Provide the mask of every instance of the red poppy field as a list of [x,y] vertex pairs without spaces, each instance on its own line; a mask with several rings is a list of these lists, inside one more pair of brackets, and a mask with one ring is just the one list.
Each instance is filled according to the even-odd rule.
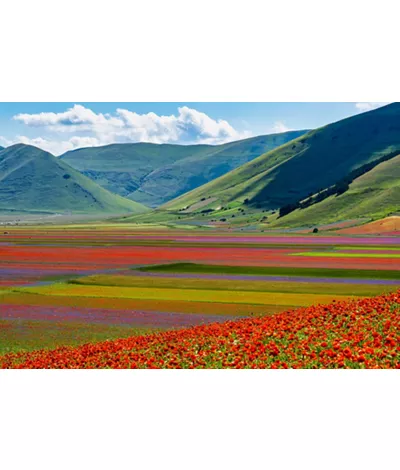
[[[2,234],[0,240],[0,354],[2,367],[28,364],[24,358],[63,353],[65,360],[42,367],[148,367],[145,356],[158,367],[333,367],[322,353],[315,362],[297,357],[293,348],[300,348],[305,340],[297,330],[302,314],[312,325],[300,330],[323,328],[321,322],[327,321],[323,304],[339,310],[329,326],[336,342],[348,323],[339,321],[340,313],[357,301],[363,310],[373,302],[380,307],[385,298],[392,298],[393,322],[398,314],[394,294],[400,287],[400,237],[392,237],[250,234],[191,231],[143,231],[133,227],[123,228],[110,226],[44,227],[15,227]],[[80,344],[85,352],[117,347],[113,342],[129,345],[129,355],[138,354],[143,359],[124,361],[125,353],[111,365],[96,357],[98,362],[73,363],[71,354],[78,354]],[[285,345],[285,352],[266,358],[272,342],[265,339],[254,360],[247,361],[248,353],[243,328],[251,328],[251,338],[257,338],[256,328],[272,336],[278,348]],[[197,359],[168,359],[167,345],[190,343],[199,340],[199,346],[187,347]],[[341,367],[390,367],[388,362],[371,363],[375,351],[364,355],[367,362],[345,360]],[[244,355],[238,362],[232,358],[238,344]],[[327,340],[323,340],[329,355],[337,349]],[[221,339],[236,336],[239,342],[222,343]],[[371,328],[380,328],[377,317],[371,317]],[[212,344],[220,345],[218,351],[208,351]],[[309,345],[311,353],[320,347]],[[386,306],[381,312],[387,316]],[[364,314],[365,325],[369,317]]]
[[349,302],[336,302],[326,305],[319,305],[259,318],[218,323],[181,330],[85,345],[75,348],[63,347],[50,351],[43,350],[29,353],[10,354],[0,358],[0,367],[7,368],[273,368],[400,368],[400,291],[391,294]]

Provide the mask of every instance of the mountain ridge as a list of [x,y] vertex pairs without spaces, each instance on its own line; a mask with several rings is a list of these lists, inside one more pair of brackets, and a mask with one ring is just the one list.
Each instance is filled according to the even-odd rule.
[[111,193],[102,188],[85,176],[47,152],[33,146],[22,144],[15,144],[0,151],[0,211],[19,211],[27,212],[31,211],[89,213],[140,213],[148,210],[144,206]]
[[300,130],[254,137],[219,145],[194,144],[190,145],[140,143],[110,144],[106,146],[77,149],[63,154],[59,158],[112,192],[153,207],[157,206],[218,177],[234,168],[261,155],[267,149],[274,148],[307,132]]
[[204,210],[210,209],[210,218],[217,208],[226,205],[245,208],[251,210],[275,211],[286,204],[302,199],[334,184],[358,167],[376,160],[390,152],[400,151],[400,103],[394,103],[378,109],[347,118],[311,131],[279,147],[268,152],[215,180],[163,205],[159,211],[181,212],[193,206],[203,199],[213,200]]

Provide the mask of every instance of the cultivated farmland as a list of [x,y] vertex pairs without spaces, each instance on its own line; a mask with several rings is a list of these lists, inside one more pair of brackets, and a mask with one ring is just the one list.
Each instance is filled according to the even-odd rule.
[[[29,351],[81,346],[90,342],[90,348],[102,348],[102,342],[137,337],[126,341],[153,341],[157,338],[167,341],[192,335],[190,328],[197,332],[222,331],[226,324],[229,331],[249,325],[277,325],[283,318],[286,325],[290,314],[285,311],[310,312],[324,312],[322,305],[360,305],[370,305],[366,299],[372,296],[391,296],[392,308],[397,308],[393,294],[400,286],[400,238],[395,236],[341,236],[233,233],[192,230],[151,230],[125,225],[83,225],[51,227],[12,227],[0,237],[0,355],[21,354],[25,358]],[[197,359],[190,362],[168,362],[169,366],[189,367],[206,366],[299,366],[306,365],[300,359],[296,362],[284,360],[261,362],[261,355],[256,361],[244,362],[225,358],[215,364]],[[144,365],[136,361],[120,362],[116,366]],[[2,366],[15,365],[14,359],[3,359]],[[104,366],[101,362],[80,364],[86,366]],[[346,366],[353,365],[353,361],[340,360]],[[367,360],[356,364],[375,365]],[[322,361],[322,365],[330,366],[330,362]],[[163,366],[157,359],[154,365]]]

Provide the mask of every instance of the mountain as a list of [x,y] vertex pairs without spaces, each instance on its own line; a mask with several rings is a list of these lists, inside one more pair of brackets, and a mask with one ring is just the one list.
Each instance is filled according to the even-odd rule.
[[9,211],[31,211],[60,212],[69,211],[75,213],[139,213],[148,210],[144,206],[111,193],[49,153],[32,146],[21,144],[17,144],[0,151],[0,212]]
[[354,180],[343,194],[332,195],[322,201],[303,209],[298,209],[277,220],[275,225],[288,227],[324,224],[345,220],[364,218],[381,219],[392,213],[400,212],[400,155],[379,164],[369,171]]
[[[215,211],[219,209],[218,216],[224,217],[219,208],[229,205],[231,209],[245,208],[247,212],[256,211],[274,211],[286,205],[294,203],[333,185],[344,178],[356,169],[371,162],[378,161],[382,157],[400,151],[400,103],[394,103],[379,109],[354,116],[309,132],[298,138],[266,153],[217,179],[163,205],[160,210],[181,214],[190,212],[192,218],[194,213],[209,211],[208,217],[216,216]],[[385,201],[379,210],[368,208],[368,213],[384,213],[392,207],[390,201],[387,208]]]
[[221,145],[183,145],[140,143],[128,144],[113,144],[102,147],[83,148],[65,153],[60,159],[72,166],[108,190],[135,201],[154,207],[164,203],[212,180],[251,160],[268,151],[304,134],[307,131],[292,131],[283,133],[256,137]]

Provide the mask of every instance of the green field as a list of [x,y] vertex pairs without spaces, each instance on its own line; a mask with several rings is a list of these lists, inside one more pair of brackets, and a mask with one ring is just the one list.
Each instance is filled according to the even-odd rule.
[[268,316],[301,307],[366,297],[392,292],[400,286],[400,271],[396,268],[399,246],[395,239],[319,236],[296,235],[225,234],[217,231],[141,229],[130,224],[82,224],[69,226],[11,228],[4,238],[7,242],[0,246],[0,354],[19,351],[113,340],[157,330],[177,329],[250,317]]
[[190,273],[217,274],[257,275],[276,276],[274,275],[285,276],[300,276],[334,278],[347,278],[400,280],[400,272],[389,270],[347,269],[313,268],[283,267],[236,266],[220,265],[209,265],[190,263],[177,263],[138,268],[142,272],[167,272]]
[[96,286],[131,287],[149,288],[149,284],[151,284],[151,289],[160,288],[184,290],[188,289],[221,291],[262,292],[296,293],[307,294],[328,294],[365,296],[379,294],[392,291],[393,287],[389,285],[347,284],[320,282],[287,281],[281,282],[272,280],[267,282],[265,281],[228,280],[193,278],[179,279],[179,282],[174,278],[130,276],[112,275],[94,275],[68,281],[69,285]]
[[43,295],[73,297],[73,296],[82,297],[119,298],[156,300],[186,301],[195,302],[226,303],[263,304],[270,305],[307,306],[313,303],[326,303],[336,299],[340,300],[350,297],[345,295],[331,294],[300,294],[294,293],[250,291],[224,290],[217,290],[209,289],[205,291],[196,289],[174,289],[149,287],[145,288],[141,287],[130,287],[95,285],[84,285],[54,284],[50,286],[29,287],[18,289],[18,292]]

